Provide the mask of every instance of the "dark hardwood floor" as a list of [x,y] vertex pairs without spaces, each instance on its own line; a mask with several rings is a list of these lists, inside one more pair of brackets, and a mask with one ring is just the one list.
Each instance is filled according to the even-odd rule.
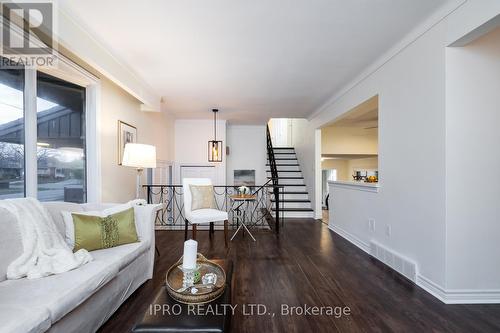
[[[198,231],[199,251],[209,258],[231,258],[234,264],[233,304],[238,304],[232,323],[233,332],[461,332],[500,332],[500,305],[446,305],[388,268],[328,229],[326,225],[313,220],[298,220],[287,222],[278,238],[270,231],[259,231],[255,233],[257,242],[253,242],[248,236],[243,238],[239,235],[230,245],[229,251],[224,250],[223,231],[216,231],[215,239],[210,243],[207,232]],[[154,277],[137,290],[121,307],[100,330],[100,332],[128,332],[148,308],[153,297],[163,283],[165,272],[181,255],[184,235],[182,231],[162,231],[156,233],[156,241],[162,255],[156,261]],[[281,316],[281,304],[296,305],[349,307],[351,314],[337,318],[333,316]],[[243,304],[265,304],[268,311],[277,315],[248,316],[242,313]]]

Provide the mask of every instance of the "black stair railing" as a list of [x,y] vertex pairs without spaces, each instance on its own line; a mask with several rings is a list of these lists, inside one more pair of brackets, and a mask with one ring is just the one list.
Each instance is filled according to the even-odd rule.
[[280,202],[280,194],[278,180],[278,174],[271,137],[270,133],[269,126],[266,126],[266,132],[267,152],[271,174],[271,177],[273,185],[273,194],[275,201],[275,210],[276,214],[275,219],[275,223],[276,233],[279,234],[280,216],[281,211]]

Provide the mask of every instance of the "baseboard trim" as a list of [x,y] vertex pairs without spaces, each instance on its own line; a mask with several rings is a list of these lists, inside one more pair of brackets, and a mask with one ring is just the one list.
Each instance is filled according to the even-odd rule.
[[330,225],[329,223],[328,228],[337,234],[353,244],[365,252],[370,255],[370,248],[369,244],[363,241],[356,236],[335,225]]
[[500,290],[496,289],[470,290],[472,289],[445,289],[423,276],[419,275],[417,278],[417,285],[419,286],[446,304],[496,304],[500,303]]
[[446,303],[446,291],[439,285],[435,283],[429,279],[419,274],[417,274],[416,281],[416,285],[420,287],[441,301],[441,302]]
[[[424,276],[417,273],[415,284],[445,304],[496,304],[500,303],[500,290],[494,289],[477,290],[457,289],[446,289]],[[363,241],[356,236],[335,225],[328,225],[328,228],[340,236],[370,255],[370,249],[369,244]]]
[[448,290],[446,296],[445,304],[500,304],[500,290]]

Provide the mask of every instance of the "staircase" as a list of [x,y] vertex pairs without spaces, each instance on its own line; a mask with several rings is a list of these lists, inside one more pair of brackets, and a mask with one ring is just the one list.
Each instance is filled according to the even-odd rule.
[[[296,155],[293,147],[279,147],[273,148],[274,158],[278,175],[278,185],[284,186],[284,191],[280,198],[282,198],[280,205],[283,217],[287,218],[291,217],[300,218],[313,218],[314,214],[308,194]],[[268,179],[271,179],[271,171],[269,162],[265,165],[268,167],[267,174]],[[276,210],[273,207],[273,212]],[[273,197],[272,201],[275,201]]]

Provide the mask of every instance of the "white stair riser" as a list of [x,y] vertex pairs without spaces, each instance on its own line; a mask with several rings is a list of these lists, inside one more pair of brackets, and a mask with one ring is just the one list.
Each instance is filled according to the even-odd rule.
[[285,179],[281,178],[277,181],[281,184],[295,184],[299,185],[304,184],[304,180],[302,179]]
[[[289,218],[314,218],[314,212],[310,211],[312,212],[280,212],[280,216],[282,217]],[[272,212],[272,216],[275,217],[275,212]]]
[[276,158],[274,159],[287,158],[294,158],[295,160],[296,156],[296,155],[292,153],[288,154],[289,153],[285,154],[281,154],[283,153],[277,154],[275,153],[274,157]]
[[[279,179],[278,178],[279,185],[283,186],[279,191],[290,192],[307,192],[304,194],[281,194],[279,198],[281,201],[279,206],[283,209],[311,209],[311,202],[288,202],[285,200],[308,200],[307,187],[302,185],[306,184],[303,178],[284,179],[283,177],[302,177],[302,173],[300,170],[300,166],[294,149],[274,149],[276,165]],[[281,211],[280,215],[286,218],[314,218],[314,212],[310,211]],[[267,171],[267,176],[271,178],[271,173]],[[282,171],[297,171],[295,172],[280,172]],[[274,206],[277,203],[273,203]],[[269,171],[270,167],[267,168]],[[288,165],[293,164],[293,166]]]
[[279,173],[280,170],[293,171],[301,171],[300,168],[300,166],[289,166],[277,165],[277,169]]
[[276,152],[283,153],[295,153],[295,150],[293,149],[286,149],[278,148],[274,148],[273,150],[276,154]]
[[281,191],[290,192],[306,192],[307,190],[306,186],[298,186],[288,185],[278,184],[283,186],[284,187],[280,188],[280,193]]
[[309,202],[286,202],[286,201],[280,203],[280,208],[311,208],[311,203]]
[[292,164],[298,164],[298,161],[296,160],[277,160],[275,161],[277,166],[281,165]]
[[280,200],[293,199],[309,199],[307,194],[281,194],[280,196]]
[[[302,177],[302,172],[300,171],[292,172],[288,172],[278,171],[278,177]],[[269,170],[266,174],[267,177],[271,177],[271,173]]]

